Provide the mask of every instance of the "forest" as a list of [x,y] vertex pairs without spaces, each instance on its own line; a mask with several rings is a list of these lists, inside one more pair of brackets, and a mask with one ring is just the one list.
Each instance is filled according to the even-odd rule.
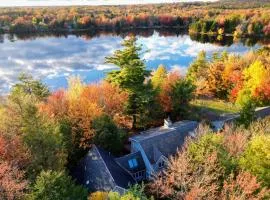
[[[19,199],[44,199],[48,200],[59,199],[109,199],[113,200],[164,199],[269,199],[270,165],[269,155],[270,151],[269,118],[256,121],[254,117],[255,107],[270,105],[270,49],[265,47],[255,51],[251,51],[242,56],[226,53],[214,53],[211,58],[207,58],[205,52],[201,52],[195,60],[190,64],[186,77],[178,71],[168,71],[165,66],[161,65],[154,71],[147,70],[144,62],[140,57],[142,47],[136,44],[136,37],[130,36],[122,44],[123,48],[114,52],[112,56],[106,57],[106,62],[116,65],[120,68],[109,73],[106,78],[99,83],[86,84],[78,77],[70,77],[68,81],[68,88],[55,91],[50,91],[47,86],[30,75],[22,74],[19,78],[19,82],[12,87],[9,94],[1,98],[0,114],[0,199],[8,200]],[[91,145],[96,144],[116,155],[123,155],[127,138],[141,130],[161,125],[164,118],[170,116],[173,121],[188,119],[199,120],[202,124],[197,131],[196,138],[188,139],[185,145],[176,156],[170,159],[169,164],[163,175],[156,177],[154,181],[132,187],[122,196],[113,192],[106,193],[101,191],[90,194],[72,178],[72,169],[76,164],[87,152]],[[202,119],[200,115],[200,109],[191,102],[199,99],[203,101],[218,100],[239,106],[240,117],[235,125],[226,127],[220,133],[215,133],[209,128],[207,119]]]
[[94,32],[100,30],[111,30],[109,31],[145,28],[174,28],[178,30],[183,30],[187,31],[191,34],[230,35],[237,37],[252,36],[269,36],[270,32],[270,15],[269,2],[265,1],[223,1],[212,3],[186,3],[160,4],[117,6],[101,6],[97,7],[93,6],[79,7],[57,7],[33,8],[29,7],[21,8],[0,8],[0,31],[9,33],[60,32],[76,32],[85,30]]

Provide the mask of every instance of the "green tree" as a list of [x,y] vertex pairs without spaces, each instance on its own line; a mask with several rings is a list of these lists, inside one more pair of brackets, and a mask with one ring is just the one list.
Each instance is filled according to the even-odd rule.
[[270,152],[270,136],[268,135],[255,135],[251,140],[248,145],[241,159],[240,160],[240,166],[244,169],[249,171],[254,175],[258,177],[260,181],[263,181],[266,186],[269,187],[270,185],[270,156],[269,158]]
[[82,200],[86,200],[87,198],[88,193],[86,189],[81,186],[77,186],[72,179],[72,178],[62,171],[59,172],[55,171],[42,171],[38,177],[37,178],[32,188],[31,192],[26,199],[31,200]]
[[195,87],[191,82],[191,81],[184,79],[180,79],[172,86],[172,90],[170,95],[172,99],[172,117],[176,119],[179,117],[185,117],[185,113],[186,115],[188,110],[190,101],[193,97],[193,95],[195,88]]
[[19,83],[16,84],[12,87],[10,97],[14,102],[18,102],[19,104],[20,97],[23,97],[27,95],[31,96],[33,99],[31,100],[35,100],[39,101],[43,100],[47,97],[48,97],[50,93],[49,90],[46,85],[45,85],[38,80],[34,80],[32,76],[24,74],[21,74],[18,79],[19,79]]
[[191,80],[193,82],[197,81],[200,77],[205,77],[206,75],[207,70],[208,66],[208,63],[206,59],[206,53],[205,51],[201,51],[198,55],[197,57],[189,67],[187,73],[187,79]]
[[117,154],[118,153],[122,150],[123,146],[123,141],[125,134],[120,130],[118,128],[114,123],[110,117],[106,115],[102,115],[94,120],[92,126],[95,130],[94,143],[113,153]]
[[115,65],[121,68],[119,69],[121,70],[113,71],[107,75],[107,79],[110,83],[111,82],[118,84],[121,88],[128,90],[130,92],[135,92],[143,87],[143,85],[145,78],[149,75],[149,71],[147,71],[144,62],[140,59],[140,55],[139,53],[141,50],[141,46],[136,45],[136,38],[134,37],[130,37],[129,39],[125,40],[121,45],[125,48],[121,50],[116,50],[113,56],[109,57],[106,57],[106,63],[114,64]]
[[66,164],[67,154],[66,147],[64,141],[63,135],[60,130],[60,126],[52,120],[48,119],[48,117],[40,115],[37,111],[37,108],[32,106],[27,108],[24,114],[22,130],[23,134],[23,140],[26,145],[30,151],[31,155],[31,162],[28,168],[28,177],[33,178],[43,170],[62,170]]
[[116,51],[113,56],[106,58],[106,63],[110,63],[118,66],[121,70],[114,71],[108,74],[107,79],[108,81],[118,85],[124,90],[128,92],[129,98],[127,103],[126,110],[127,114],[131,115],[133,119],[133,123],[132,127],[135,128],[137,123],[137,118],[144,114],[141,112],[144,108],[145,103],[147,99],[144,98],[147,91],[149,93],[149,87],[144,84],[146,77],[150,75],[149,71],[147,71],[144,62],[140,59],[140,55],[141,47],[136,45],[136,37],[131,37],[123,42],[124,49]]
[[249,100],[243,103],[242,107],[240,111],[240,116],[237,121],[238,124],[243,125],[244,125],[245,128],[247,128],[255,118],[255,111],[256,105],[252,99]]

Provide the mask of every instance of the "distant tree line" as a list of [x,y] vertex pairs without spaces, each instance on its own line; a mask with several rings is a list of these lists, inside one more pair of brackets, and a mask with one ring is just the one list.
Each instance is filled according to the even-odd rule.
[[265,2],[262,7],[261,5],[253,7],[251,3],[242,1],[233,6],[229,6],[220,2],[210,4],[204,3],[163,4],[153,5],[119,6],[79,7],[39,8],[0,8],[0,30],[15,33],[24,33],[79,30],[116,30],[140,28],[154,28],[169,27],[180,28],[185,30],[189,29],[191,33],[234,34],[239,37],[243,35],[270,35],[270,29],[269,18],[270,14],[269,5]]

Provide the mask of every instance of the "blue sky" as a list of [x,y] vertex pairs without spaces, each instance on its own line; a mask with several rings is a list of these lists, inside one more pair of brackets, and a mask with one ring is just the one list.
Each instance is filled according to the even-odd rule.
[[[11,6],[51,6],[72,5],[110,5],[129,4],[135,4],[156,3],[169,3],[178,2],[197,1],[195,0],[0,0],[0,7]],[[214,0],[200,0],[203,1],[216,1]]]

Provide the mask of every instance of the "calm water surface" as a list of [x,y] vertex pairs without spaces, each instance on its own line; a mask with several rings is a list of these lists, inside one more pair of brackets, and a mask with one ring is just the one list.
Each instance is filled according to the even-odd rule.
[[[0,94],[7,93],[10,88],[17,80],[18,75],[23,72],[32,74],[35,78],[39,78],[53,90],[67,86],[67,77],[74,75],[79,75],[87,83],[100,81],[109,71],[117,68],[112,65],[104,64],[105,57],[110,55],[117,49],[121,48],[121,43],[125,37],[125,35],[108,34],[104,35],[100,34],[95,36],[83,35],[72,35],[32,37],[22,37],[10,35],[0,35]],[[164,64],[168,70],[180,70],[183,75],[186,71],[188,66],[201,50],[205,50],[209,58],[213,52],[221,52],[225,50],[232,53],[238,54],[242,54],[250,50],[259,48],[262,44],[255,41],[240,41],[233,44],[232,39],[224,39],[218,42],[210,38],[191,37],[184,34],[162,34],[155,31],[150,33],[137,35],[138,43],[143,45],[144,53],[140,56],[144,59],[148,69],[155,69],[160,64]]]

